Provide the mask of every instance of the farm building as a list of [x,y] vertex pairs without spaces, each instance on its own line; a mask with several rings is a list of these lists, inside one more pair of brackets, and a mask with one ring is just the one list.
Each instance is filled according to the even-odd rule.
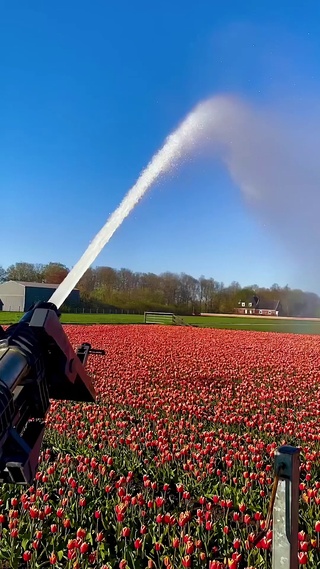
[[241,300],[235,310],[236,314],[249,315],[272,316],[277,316],[281,315],[281,304],[279,300],[264,300],[259,298],[258,296],[254,296],[251,302],[242,302]]
[[[56,284],[52,284],[32,282],[16,281],[10,281],[0,283],[0,310],[5,311],[9,311],[26,312],[35,302],[42,301],[48,301],[54,291],[59,286]],[[74,289],[65,302],[65,305],[70,307],[79,305],[80,299],[79,290]]]

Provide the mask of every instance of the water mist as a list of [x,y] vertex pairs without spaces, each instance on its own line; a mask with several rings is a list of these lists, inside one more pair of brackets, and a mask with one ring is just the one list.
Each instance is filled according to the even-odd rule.
[[320,238],[320,226],[318,218],[320,178],[320,165],[318,157],[320,130],[317,126],[317,116],[310,122],[297,121],[294,114],[286,121],[265,110],[257,110],[235,97],[219,96],[205,101],[198,105],[166,140],[162,148],[157,152],[123,200],[93,240],[83,255],[51,297],[51,301],[60,306],[118,228],[148,190],[160,177],[169,172],[183,160],[196,151],[203,150],[219,157],[225,164],[231,177],[241,190],[247,205],[253,209],[263,222],[282,238],[295,257],[299,256],[305,267],[314,272],[314,262],[318,257],[318,242]]

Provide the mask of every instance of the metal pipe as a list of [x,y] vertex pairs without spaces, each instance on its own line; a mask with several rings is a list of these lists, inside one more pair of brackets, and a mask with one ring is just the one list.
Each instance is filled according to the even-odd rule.
[[279,478],[273,510],[273,532],[272,555],[272,569],[298,569],[298,527],[299,505],[299,458],[300,448],[289,446],[278,447],[275,457],[275,471]]

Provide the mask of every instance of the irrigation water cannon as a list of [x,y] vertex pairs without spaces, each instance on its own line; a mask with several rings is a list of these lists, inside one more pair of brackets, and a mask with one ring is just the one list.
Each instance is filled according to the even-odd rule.
[[87,374],[84,367],[90,353],[105,355],[104,350],[92,350],[90,343],[84,343],[75,353],[61,325],[57,308],[53,303],[37,303],[18,323],[11,326],[5,331],[0,327],[0,481],[18,484],[31,484],[36,472],[45,426],[45,418],[50,406],[50,399],[57,399],[90,402],[95,402],[95,392],[90,378]]

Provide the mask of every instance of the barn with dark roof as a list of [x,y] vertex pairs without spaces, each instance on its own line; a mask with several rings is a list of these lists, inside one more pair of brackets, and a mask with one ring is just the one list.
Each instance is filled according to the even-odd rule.
[[[0,283],[0,310],[5,311],[9,311],[24,312],[30,308],[33,304],[39,301],[48,301],[55,290],[59,285],[55,284],[31,282],[19,281],[11,281],[13,280]],[[70,308],[78,306],[80,302],[80,294],[78,289],[74,289],[66,300],[64,304]]]
[[251,302],[242,302],[241,300],[235,310],[237,314],[248,315],[273,316],[277,316],[281,315],[281,305],[280,300],[265,300],[258,297],[259,296],[254,296]]

